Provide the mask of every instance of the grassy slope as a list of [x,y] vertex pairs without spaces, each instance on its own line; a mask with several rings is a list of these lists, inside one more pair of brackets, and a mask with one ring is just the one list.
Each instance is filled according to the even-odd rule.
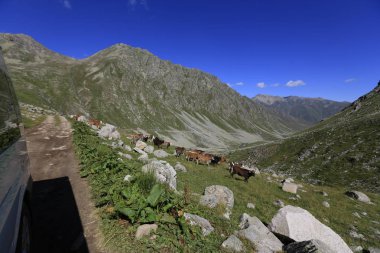
[[[363,97],[342,112],[301,133],[277,143],[273,143],[257,147],[244,155],[240,152],[234,156],[246,157],[249,156],[249,161],[259,164],[262,167],[270,168],[285,174],[289,174],[310,182],[331,185],[346,185],[355,188],[376,192],[380,192],[380,96],[380,92],[373,91]],[[355,109],[360,103],[360,108],[356,110]],[[380,89],[379,85],[376,89]]]
[[[134,240],[134,235],[138,225],[130,225],[124,218],[116,216],[110,216],[107,211],[112,205],[111,203],[98,209],[102,219],[102,228],[104,236],[103,246],[114,252],[139,252],[143,249],[149,252],[211,252],[220,251],[220,245],[226,237],[238,229],[239,216],[244,212],[256,216],[265,223],[269,222],[278,209],[273,203],[276,199],[281,199],[287,204],[299,206],[308,210],[320,220],[341,235],[349,245],[380,246],[379,236],[374,234],[373,229],[380,229],[380,225],[371,222],[380,220],[380,195],[368,193],[375,205],[370,205],[352,200],[344,195],[345,189],[340,187],[329,187],[315,186],[304,184],[303,188],[306,192],[299,191],[300,200],[290,200],[291,194],[283,192],[277,182],[268,182],[268,175],[264,174],[250,179],[248,183],[244,183],[240,178],[231,179],[225,165],[213,166],[209,167],[188,162],[182,157],[169,156],[165,160],[174,165],[178,160],[188,168],[188,173],[177,173],[177,190],[182,191],[186,189],[187,193],[180,196],[191,196],[191,202],[183,207],[183,211],[197,214],[208,219],[215,228],[215,232],[207,237],[194,238],[183,244],[180,230],[174,226],[170,227],[160,224],[157,233],[157,239],[153,241],[147,239],[139,241]],[[198,205],[199,194],[202,194],[205,187],[214,184],[225,185],[234,192],[235,200],[231,222],[219,217],[220,210],[207,209]],[[132,152],[133,160],[124,160],[127,169],[122,170],[107,179],[123,187],[123,178],[126,174],[138,172],[143,164],[135,160],[138,156]],[[358,231],[366,236],[367,241],[355,240],[350,237],[348,233],[350,224],[358,227]],[[96,185],[95,177],[88,177],[92,186],[95,202],[100,198],[98,190],[102,186]],[[368,214],[360,219],[352,215],[353,212],[365,212]],[[256,209],[247,209],[245,205],[249,202],[256,204]],[[321,205],[325,199],[330,203],[331,208],[326,208]],[[99,144],[98,148],[112,152],[107,146]],[[323,191],[328,193],[329,197],[324,197],[318,192]],[[167,151],[172,154],[173,147]],[[109,186],[104,186],[108,190]],[[276,181],[281,179],[272,179]]]

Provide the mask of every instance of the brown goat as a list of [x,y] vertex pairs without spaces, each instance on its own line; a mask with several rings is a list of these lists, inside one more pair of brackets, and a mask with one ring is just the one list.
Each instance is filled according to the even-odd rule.
[[230,173],[233,178],[234,174],[238,174],[239,176],[243,177],[245,182],[248,182],[248,180],[251,176],[255,176],[255,172],[253,171],[242,168],[241,165],[232,163],[230,163]]

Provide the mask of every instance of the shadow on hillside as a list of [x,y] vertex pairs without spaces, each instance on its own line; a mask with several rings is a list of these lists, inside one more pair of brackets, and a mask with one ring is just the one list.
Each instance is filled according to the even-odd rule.
[[37,181],[33,183],[32,212],[33,221],[32,228],[32,253],[89,253],[86,240],[83,234],[83,229],[76,202],[74,197],[72,188],[68,176],[54,179]]

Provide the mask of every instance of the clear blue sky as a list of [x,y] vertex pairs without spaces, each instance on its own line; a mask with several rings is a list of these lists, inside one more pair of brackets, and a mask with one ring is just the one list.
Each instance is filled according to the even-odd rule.
[[294,95],[351,101],[372,89],[380,78],[380,0],[236,0],[232,1],[214,0],[116,0],[105,1],[81,0],[0,0],[0,32],[23,33],[30,35],[52,50],[77,58],[84,58],[111,45],[119,42],[146,49],[161,58],[189,67],[200,69],[215,75],[242,94],[251,97],[259,93],[285,96]]

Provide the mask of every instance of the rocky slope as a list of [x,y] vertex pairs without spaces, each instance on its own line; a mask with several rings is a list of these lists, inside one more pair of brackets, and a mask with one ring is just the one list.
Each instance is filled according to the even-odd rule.
[[198,70],[186,68],[160,59],[147,51],[122,44],[117,44],[85,59],[78,60],[55,53],[26,35],[0,34],[0,44],[20,101],[39,106],[51,108],[66,114],[75,114],[80,113],[109,122],[125,128],[130,132],[134,129],[139,128],[153,134],[158,134],[179,145],[188,146],[227,148],[229,145],[277,139],[288,135],[303,127],[295,120],[269,110],[248,98],[242,96],[221,82],[216,77]]
[[272,109],[285,117],[292,117],[299,121],[300,123],[306,126],[310,126],[315,124],[322,120],[331,116],[339,112],[350,104],[349,102],[339,102],[325,99],[321,98],[309,98],[293,96],[284,97],[265,95],[260,94],[251,99],[258,102],[267,108]]
[[361,97],[341,112],[313,127],[280,142],[260,146],[250,151],[248,162],[257,163],[269,170],[274,170],[282,173],[294,175],[312,183],[350,186],[354,188],[363,189],[380,193],[380,83],[369,93]]

